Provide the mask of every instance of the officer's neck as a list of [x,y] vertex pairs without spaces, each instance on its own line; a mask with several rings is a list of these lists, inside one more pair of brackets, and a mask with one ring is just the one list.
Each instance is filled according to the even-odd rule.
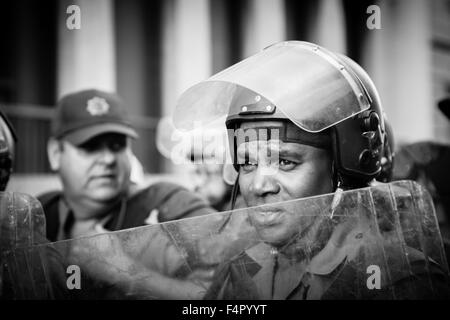
[[282,245],[275,247],[277,253],[289,258],[294,258],[297,260],[302,260],[306,258],[310,259],[320,252],[326,245],[331,237],[334,229],[332,226],[333,222],[327,217],[319,217],[302,232],[294,235],[286,242]]

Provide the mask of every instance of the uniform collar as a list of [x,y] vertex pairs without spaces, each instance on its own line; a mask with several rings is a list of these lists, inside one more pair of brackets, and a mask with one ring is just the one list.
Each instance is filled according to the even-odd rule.
[[[253,268],[246,270],[251,271],[248,275],[252,278],[257,288],[259,296],[264,299],[289,299],[290,295],[314,298],[322,296],[335,280],[336,274],[348,259],[353,259],[361,242],[364,231],[369,227],[358,219],[348,217],[347,220],[332,227],[332,231],[327,242],[318,249],[314,249],[306,253],[300,238],[281,250],[276,249],[265,243],[260,243],[246,251],[248,259],[246,265],[253,265]],[[308,255],[312,257],[308,264]]]
[[[361,224],[359,219],[349,217],[346,221],[335,226],[328,241],[322,249],[316,253],[312,252],[313,255],[307,267],[307,271],[312,274],[321,275],[327,275],[331,273],[347,258],[352,259],[356,248],[360,245],[363,235],[369,227],[363,223]],[[276,255],[283,255],[285,259],[295,262],[299,262],[304,261],[309,253],[305,253],[304,247],[298,245],[299,239],[297,241],[293,241],[290,245],[281,249],[274,248],[268,244],[262,242],[254,246],[246,251],[247,255],[253,260],[262,267]]]
[[[57,241],[64,240],[71,238],[70,234],[74,224],[75,220],[73,212],[64,198],[65,197],[61,197],[58,204],[59,225],[58,230],[57,237]],[[110,213],[104,215],[99,219],[97,219],[97,223],[104,227],[106,225],[110,222],[116,211],[120,210],[121,206],[114,206]]]

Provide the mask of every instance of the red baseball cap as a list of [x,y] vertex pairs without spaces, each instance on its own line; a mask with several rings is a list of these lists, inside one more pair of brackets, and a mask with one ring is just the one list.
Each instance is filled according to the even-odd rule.
[[107,133],[119,133],[135,139],[139,137],[128,118],[124,110],[124,104],[117,94],[93,89],[76,92],[63,96],[58,103],[57,109],[52,128],[53,136],[58,139],[64,139],[75,145],[80,145],[96,136]]

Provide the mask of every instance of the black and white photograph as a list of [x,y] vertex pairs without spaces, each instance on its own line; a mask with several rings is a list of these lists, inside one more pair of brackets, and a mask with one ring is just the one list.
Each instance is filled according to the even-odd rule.
[[244,317],[257,319],[274,312],[270,300],[450,300],[450,0],[128,0],[7,0],[0,8],[0,301],[59,300],[181,300],[170,311],[179,319]]

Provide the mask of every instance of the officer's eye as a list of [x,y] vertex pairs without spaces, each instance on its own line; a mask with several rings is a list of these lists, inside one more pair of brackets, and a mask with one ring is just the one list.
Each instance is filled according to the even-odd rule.
[[255,162],[249,161],[251,160],[246,159],[244,163],[239,165],[241,169],[245,172],[249,172],[255,170],[257,166],[257,163]]
[[279,167],[283,170],[290,170],[296,167],[297,165],[297,163],[289,160],[284,159],[280,159],[279,162]]

